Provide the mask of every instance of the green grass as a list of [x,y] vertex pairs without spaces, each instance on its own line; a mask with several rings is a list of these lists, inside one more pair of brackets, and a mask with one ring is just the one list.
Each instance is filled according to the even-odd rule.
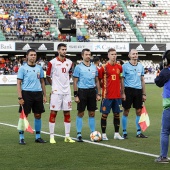
[[[118,170],[141,170],[145,169],[158,170],[169,170],[169,164],[162,165],[154,163],[154,157],[133,153],[128,152],[84,142],[85,143],[63,143],[64,138],[60,137],[55,137],[57,143],[52,146],[49,142],[46,144],[38,144],[34,142],[34,135],[26,132],[25,135],[25,139],[27,143],[24,147],[18,144],[18,133],[16,128],[2,125],[0,123],[0,154],[1,152],[0,161],[0,170],[29,170],[33,169],[38,170],[78,170],[82,169],[89,170],[97,169]],[[151,124],[145,133],[150,138],[146,139],[140,139],[136,138],[135,116],[134,109],[131,109],[128,121],[128,133],[129,139],[120,141],[112,139],[114,131],[112,122],[113,114],[109,114],[107,128],[107,135],[110,140],[101,142],[99,143],[128,149],[158,155],[160,151],[159,141],[161,124],[162,108],[162,100],[161,96],[162,90],[153,84],[149,85],[146,85],[147,96],[146,107],[150,118]],[[15,125],[17,125],[19,115],[17,106],[10,106],[11,105],[18,105],[16,86],[0,86],[0,106],[9,106],[11,107],[0,107],[0,122]],[[64,135],[64,131],[63,116],[62,112],[59,112],[56,119],[56,124],[55,133],[62,135]],[[71,137],[76,137],[76,128],[75,123],[77,111],[76,110],[76,105],[73,101],[73,109],[71,113],[72,122],[71,133]],[[42,116],[42,130],[48,132],[49,105],[45,104],[46,111]],[[83,120],[83,129],[82,134],[84,139],[89,140],[89,136],[90,132],[87,121],[87,111]],[[100,112],[96,112],[96,130],[100,131]],[[30,114],[28,119],[32,127],[34,127],[33,120],[33,114]],[[42,138],[49,141],[49,135],[45,134],[42,134]],[[50,94],[50,86],[47,86],[47,94]],[[120,132],[122,135],[122,130],[120,127]],[[98,103],[99,108],[100,103]]]

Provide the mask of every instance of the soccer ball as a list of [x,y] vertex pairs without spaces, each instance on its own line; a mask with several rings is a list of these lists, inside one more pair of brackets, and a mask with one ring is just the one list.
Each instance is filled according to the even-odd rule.
[[102,137],[101,138],[101,133],[97,131],[95,131],[90,134],[90,138],[92,142],[97,142],[101,141]]

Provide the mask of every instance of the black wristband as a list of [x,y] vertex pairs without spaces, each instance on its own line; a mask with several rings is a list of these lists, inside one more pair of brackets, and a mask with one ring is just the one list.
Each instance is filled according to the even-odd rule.
[[101,97],[101,94],[97,94],[97,95]]
[[145,94],[141,94],[145,96],[147,95]]
[[74,91],[74,97],[77,97],[78,95],[78,91]]
[[18,100],[21,100],[22,98],[23,97],[18,97]]

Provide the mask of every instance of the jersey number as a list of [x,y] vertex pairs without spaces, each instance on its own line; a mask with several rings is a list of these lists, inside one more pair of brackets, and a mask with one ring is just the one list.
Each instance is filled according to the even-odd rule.
[[111,75],[112,79],[112,80],[116,80],[116,75]]
[[62,68],[62,73],[66,73],[66,68]]

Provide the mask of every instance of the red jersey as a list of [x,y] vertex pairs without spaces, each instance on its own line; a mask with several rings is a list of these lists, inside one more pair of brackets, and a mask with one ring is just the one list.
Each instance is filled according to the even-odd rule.
[[101,68],[102,67],[97,66],[97,68],[98,74],[99,72]]
[[104,66],[103,65],[99,71],[99,76],[98,74],[99,79],[102,79],[102,97],[108,99],[114,99],[121,98],[120,91],[120,75],[122,72],[122,66],[118,64],[111,65],[110,63],[106,63]]
[[47,11],[50,9],[48,7],[44,7],[44,10]]

